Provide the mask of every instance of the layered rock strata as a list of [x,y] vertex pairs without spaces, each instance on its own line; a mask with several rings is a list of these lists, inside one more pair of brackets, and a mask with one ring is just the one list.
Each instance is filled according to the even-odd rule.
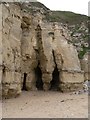
[[2,47],[0,47],[0,49],[3,49],[3,52],[0,52],[0,73],[2,77],[1,80],[2,88],[2,92],[3,96],[7,97],[16,96],[20,94],[22,90],[36,90],[41,89],[47,91],[45,90],[50,90],[54,88],[63,92],[72,91],[83,88],[84,77],[84,73],[81,69],[80,63],[76,49],[70,42],[69,44],[67,39],[71,39],[67,32],[64,31],[64,28],[57,23],[51,23],[43,20],[44,15],[40,12],[35,12],[33,15],[32,12],[27,12],[26,10],[22,9],[21,8],[20,4],[16,3],[4,3],[2,8],[3,13],[2,16],[2,43]]

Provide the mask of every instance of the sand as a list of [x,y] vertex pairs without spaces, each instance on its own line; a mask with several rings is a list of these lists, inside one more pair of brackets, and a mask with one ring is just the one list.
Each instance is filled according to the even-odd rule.
[[0,120],[2,119],[2,101],[0,99]]
[[3,113],[2,111],[3,118],[88,118],[88,95],[85,93],[77,95],[78,94],[66,93],[62,93],[55,91],[50,91],[46,92],[42,91],[23,91],[21,95],[19,97],[5,100],[3,100],[2,109]]

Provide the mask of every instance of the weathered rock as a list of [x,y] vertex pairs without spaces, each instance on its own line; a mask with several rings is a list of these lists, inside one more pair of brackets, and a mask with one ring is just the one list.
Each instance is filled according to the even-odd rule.
[[90,71],[90,65],[89,61],[90,57],[90,53],[88,51],[84,56],[82,60],[81,58],[81,67],[84,72],[85,81],[88,80],[90,80],[90,75],[89,77]]
[[21,20],[20,11],[21,13],[19,6],[16,5],[12,3],[8,5],[10,6],[8,8],[5,3],[4,5],[3,3],[2,8],[3,15],[2,13],[3,24],[2,22],[3,26],[3,30],[2,33],[3,37],[2,35],[3,40],[2,44],[3,44],[3,60],[2,67],[3,65],[2,76],[2,89],[3,95],[8,96],[8,97],[11,96],[16,95],[21,93],[21,84],[20,86],[21,82],[20,83],[21,79],[21,74],[20,70],[21,64]]
[[23,11],[23,7],[21,11],[21,9],[20,5],[16,3],[10,3],[7,7],[4,3],[3,6],[3,43],[3,56],[1,52],[0,55],[0,59],[2,56],[3,64],[0,60],[1,67],[0,67],[2,76],[1,81],[2,79],[2,86],[3,96],[8,97],[16,96],[20,94],[22,90],[36,90],[40,88],[36,87],[39,85],[44,91],[51,89],[52,84],[54,81],[55,85],[58,78],[58,86],[61,91],[72,91],[83,88],[82,84],[84,81],[84,74],[81,70],[80,61],[79,61],[77,52],[75,47],[70,43],[68,43],[68,39],[72,40],[71,39],[67,32],[65,32],[64,28],[58,23],[51,23],[43,20],[44,16],[42,12],[36,12],[32,15],[33,14],[29,11],[30,12]]

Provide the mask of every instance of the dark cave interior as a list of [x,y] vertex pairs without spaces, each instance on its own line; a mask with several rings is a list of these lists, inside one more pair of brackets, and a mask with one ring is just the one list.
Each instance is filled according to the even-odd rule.
[[42,72],[39,66],[37,66],[36,70],[35,68],[36,81],[36,86],[38,90],[43,90],[43,85],[42,76]]
[[50,90],[55,90],[55,91],[59,90],[59,85],[60,81],[59,78],[59,72],[57,66],[56,66],[52,74],[52,81],[50,83],[51,85]]
[[[52,74],[52,81],[50,83],[50,90],[54,91],[58,91],[59,89],[60,80],[59,79],[59,72],[57,66],[56,66]],[[36,86],[38,90],[43,90],[43,85],[42,76],[42,72],[39,66],[37,66],[35,70],[36,82]],[[27,91],[26,82],[27,77],[27,73],[24,73],[23,82],[22,90],[23,90]]]
[[23,83],[22,90],[23,90],[27,91],[26,84],[27,73],[24,73]]

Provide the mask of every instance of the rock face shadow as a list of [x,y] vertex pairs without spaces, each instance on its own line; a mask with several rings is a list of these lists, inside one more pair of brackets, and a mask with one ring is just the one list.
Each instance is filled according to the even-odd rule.
[[50,83],[51,85],[50,90],[58,91],[59,89],[60,80],[59,77],[59,72],[57,66],[56,66],[52,74],[52,81]]
[[26,82],[27,77],[27,73],[24,73],[23,83],[22,87],[22,91],[23,90],[27,91]]
[[42,76],[42,72],[39,66],[37,66],[37,68],[35,70],[36,82],[36,86],[38,90],[43,90],[43,85]]

